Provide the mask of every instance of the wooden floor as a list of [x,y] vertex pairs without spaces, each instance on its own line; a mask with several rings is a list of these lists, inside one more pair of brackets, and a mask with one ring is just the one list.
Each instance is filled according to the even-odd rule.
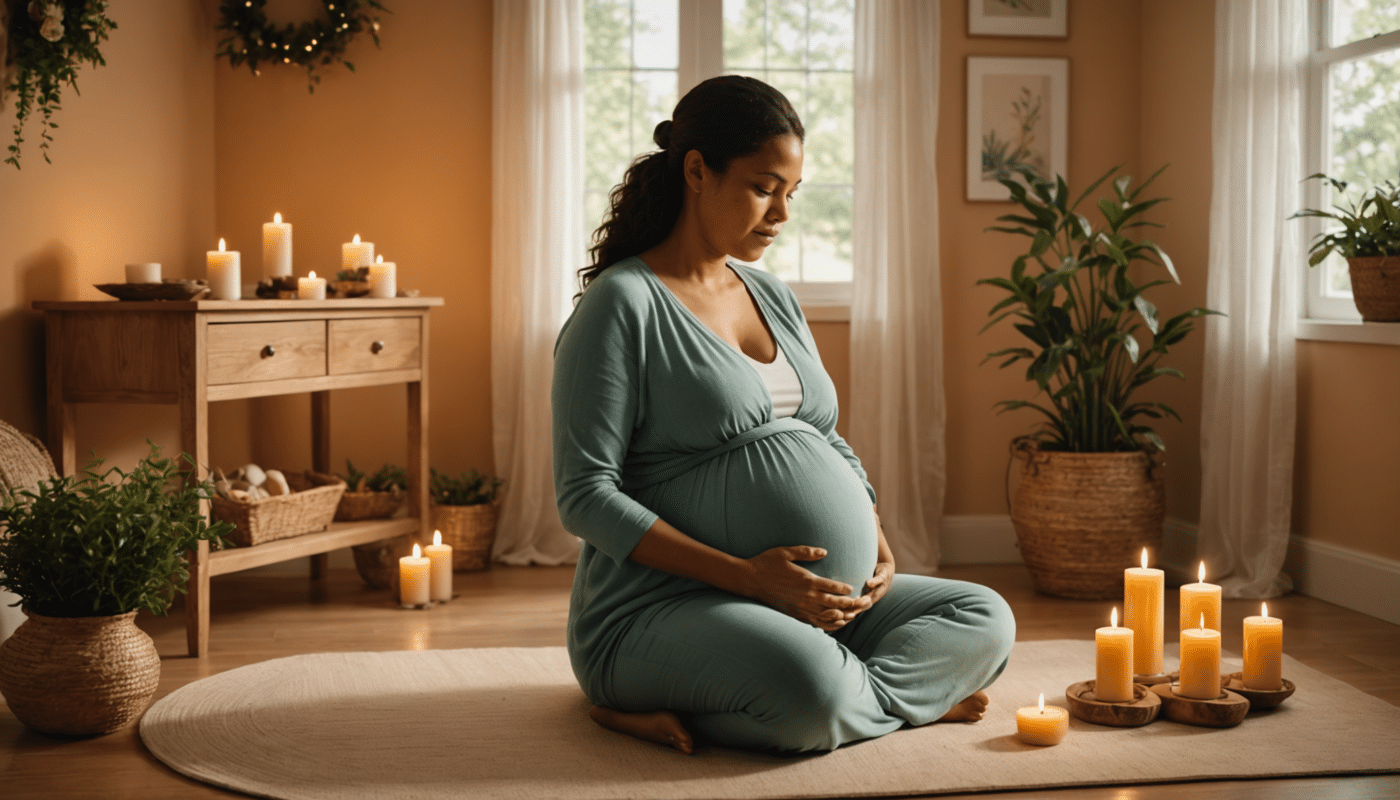
[[[455,576],[459,599],[431,611],[403,611],[390,604],[387,592],[366,590],[353,570],[330,570],[326,580],[238,573],[213,578],[210,656],[198,660],[186,657],[182,608],[163,618],[141,613],[137,623],[152,636],[163,659],[159,698],[192,681],[240,666],[289,655],[318,652],[562,645],[572,568],[496,568],[487,572]],[[29,731],[0,705],[0,798],[72,798],[143,799],[242,796],[184,778],[156,760],[143,748],[134,725],[104,737],[65,741]],[[1296,659],[1395,705],[1400,705],[1400,627],[1296,594],[1270,602],[1270,612],[1287,620],[1285,650]],[[994,797],[1110,800],[1186,800],[1210,798],[1328,800],[1400,797],[1400,775],[1212,782],[998,793]],[[1111,603],[1058,600],[1035,594],[1020,566],[947,567],[940,576],[983,582],[1004,594],[1016,613],[1019,640],[1092,638],[1094,628],[1105,624]],[[1239,653],[1242,617],[1258,612],[1256,602],[1226,601],[1223,611],[1223,648]],[[1175,592],[1168,591],[1167,620],[1176,619]],[[992,713],[998,713],[994,688]]]

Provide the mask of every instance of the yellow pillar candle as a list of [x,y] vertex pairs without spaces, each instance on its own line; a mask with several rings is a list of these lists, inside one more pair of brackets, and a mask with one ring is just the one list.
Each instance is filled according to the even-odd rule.
[[1117,607],[1111,613],[1111,626],[1096,629],[1096,669],[1095,698],[1102,702],[1129,702],[1134,698],[1133,679],[1133,630],[1117,626]]
[[1206,700],[1215,699],[1221,695],[1220,648],[1220,632],[1205,627],[1203,614],[1199,626],[1181,631],[1180,640],[1180,674],[1178,694],[1185,697]]
[[272,277],[292,276],[292,225],[282,221],[282,216],[279,212],[274,215],[273,222],[263,224],[263,271],[265,276]]
[[207,251],[207,279],[210,289],[208,298],[214,300],[236,300],[241,299],[240,251],[226,251],[225,240],[220,238],[218,251]]
[[307,277],[298,279],[298,299],[307,300],[326,300],[326,279],[317,276],[312,270]]
[[1016,713],[1018,739],[1027,744],[1045,746],[1056,745],[1062,741],[1068,730],[1068,710],[1053,706],[1047,708],[1044,703],[1044,696],[1042,692],[1039,699],[1039,707],[1022,707]]
[[1197,583],[1182,585],[1179,597],[1180,604],[1179,631],[1196,626],[1197,617],[1204,613],[1205,627],[1218,631],[1221,631],[1221,586],[1204,582],[1205,568],[1203,560],[1199,567]]
[[1142,552],[1142,568],[1129,568],[1125,570],[1125,625],[1134,632],[1134,672],[1139,675],[1157,675],[1163,673],[1164,607],[1164,574],[1162,570],[1147,567],[1148,555],[1145,547]]
[[342,271],[353,271],[362,266],[368,266],[374,263],[374,244],[370,242],[362,242],[359,234],[355,234],[352,242],[342,244]]
[[400,601],[402,605],[414,606],[428,604],[430,597],[430,580],[429,575],[430,559],[423,556],[419,545],[415,543],[412,556],[400,557]]
[[451,599],[453,586],[453,576],[452,547],[442,543],[442,536],[440,531],[435,531],[433,544],[423,549],[431,563],[430,570],[430,596],[433,601],[447,601]]
[[1261,616],[1249,616],[1244,619],[1243,628],[1244,637],[1242,679],[1245,688],[1262,691],[1276,691],[1282,689],[1281,665],[1282,633],[1282,619],[1267,616],[1267,603],[1262,603]]
[[381,254],[375,263],[369,266],[369,281],[370,287],[369,296],[376,298],[390,298],[395,297],[397,292],[396,283],[396,264],[392,262],[384,262]]

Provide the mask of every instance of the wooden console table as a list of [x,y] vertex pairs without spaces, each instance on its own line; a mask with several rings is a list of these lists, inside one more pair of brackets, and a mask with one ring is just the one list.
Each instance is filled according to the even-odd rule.
[[310,555],[313,579],[323,579],[329,551],[408,533],[426,534],[428,499],[428,311],[444,304],[441,298],[353,299],[320,301],[272,300],[156,302],[34,302],[34,307],[45,312],[49,446],[65,476],[77,470],[74,437],[74,403],[169,403],[180,407],[180,449],[196,459],[198,478],[207,477],[209,402],[307,392],[311,395],[312,467],[329,473],[330,389],[404,383],[408,388],[408,518],[331,524],[327,530],[259,545],[210,552],[207,541],[188,554],[190,578],[186,600],[187,641],[191,657],[208,653],[210,577]]

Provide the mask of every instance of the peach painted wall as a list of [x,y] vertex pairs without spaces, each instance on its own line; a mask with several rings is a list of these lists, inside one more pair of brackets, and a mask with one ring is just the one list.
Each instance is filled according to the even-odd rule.
[[[45,425],[42,315],[31,310],[31,302],[42,299],[106,300],[93,284],[124,280],[125,262],[160,261],[166,276],[202,276],[202,254],[214,230],[213,83],[214,22],[203,3],[112,0],[108,14],[119,26],[102,46],[106,67],[79,69],[80,95],[65,87],[48,165],[39,154],[37,120],[27,126],[20,170],[0,164],[0,380],[0,419],[42,437]],[[172,406],[81,406],[77,415],[77,453],[82,464],[93,449],[111,466],[129,467],[148,451],[143,439],[149,437],[171,454],[178,452],[178,419]],[[12,100],[5,102],[3,132],[8,146],[13,112]]]
[[[340,245],[357,232],[398,265],[398,286],[445,298],[447,304],[431,313],[430,376],[431,463],[440,470],[493,469],[489,384],[492,4],[487,0],[393,3],[380,31],[382,50],[364,35],[346,53],[357,69],[322,68],[322,82],[309,94],[305,74],[296,68],[264,67],[260,77],[220,61],[215,67],[216,214],[218,233],[244,252],[244,278],[261,276],[261,225],[279,210],[294,227],[294,270],[333,274],[339,267]],[[384,462],[405,463],[406,397],[402,387],[373,387],[332,393],[331,466],[339,472],[348,456],[359,467],[375,467]],[[261,463],[291,467],[310,466],[307,395],[221,404],[235,408],[252,434],[250,456]],[[241,437],[211,437],[211,449],[228,464],[241,459]]]

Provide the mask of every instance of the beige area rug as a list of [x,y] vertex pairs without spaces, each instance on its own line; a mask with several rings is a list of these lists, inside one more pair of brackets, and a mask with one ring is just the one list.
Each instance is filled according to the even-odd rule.
[[[184,686],[156,703],[139,724],[142,739],[154,755],[180,773],[222,787],[271,798],[794,798],[901,795],[1100,784],[1400,771],[1400,709],[1285,657],[1284,674],[1298,686],[1296,694],[1275,711],[1254,714],[1232,729],[1190,727],[1161,719],[1143,728],[1121,730],[1074,721],[1062,745],[1036,749],[1014,740],[1016,707],[1033,704],[1042,690],[1049,704],[1064,704],[1063,689],[1094,674],[1092,641],[1017,642],[1008,670],[989,691],[994,701],[983,722],[907,729],[818,756],[782,758],[704,746],[691,756],[600,729],[585,715],[588,705],[575,683],[563,648],[519,648],[315,654],[277,659],[232,670]],[[1226,654],[1227,672],[1239,669]]]

